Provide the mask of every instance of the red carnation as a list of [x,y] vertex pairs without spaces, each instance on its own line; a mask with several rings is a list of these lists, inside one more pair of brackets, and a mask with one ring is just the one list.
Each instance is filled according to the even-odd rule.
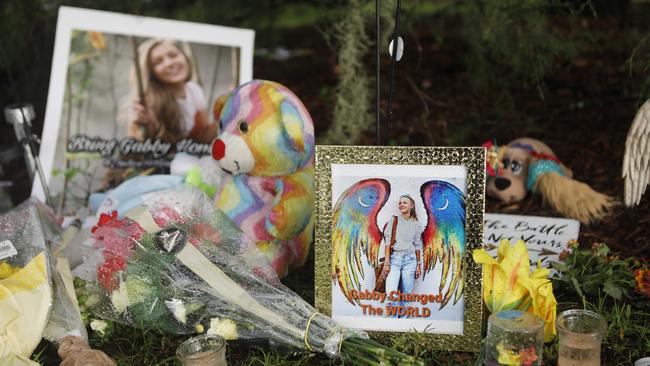
[[108,214],[105,213],[101,213],[98,221],[97,225],[93,226],[91,230],[92,233],[96,233],[95,232],[98,228],[108,226],[112,221],[117,219],[118,215],[117,211],[113,211]]
[[123,258],[115,256],[106,256],[105,261],[98,268],[97,272],[98,282],[106,289],[110,292],[118,288],[118,279],[116,275],[116,272],[126,269],[126,260]]

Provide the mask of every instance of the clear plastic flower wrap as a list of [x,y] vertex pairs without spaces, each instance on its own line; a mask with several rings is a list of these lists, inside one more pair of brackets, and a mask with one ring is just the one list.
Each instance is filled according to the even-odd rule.
[[266,259],[225,214],[215,208],[212,202],[200,191],[188,187],[149,194],[143,197],[143,204],[120,217],[115,213],[102,215],[90,237],[96,249],[74,273],[86,280],[86,290],[95,305],[90,310],[101,317],[138,327],[151,328],[175,334],[195,333],[202,328],[229,338],[265,338],[274,344],[327,353],[331,357],[340,357],[350,362],[364,364],[420,364],[414,358],[385,347],[369,339],[365,333],[346,329],[337,325],[332,319],[319,313],[310,305],[280,282]]
[[0,217],[0,336],[0,364],[15,362],[29,363],[28,358],[43,337],[59,345],[65,336],[79,337],[82,341],[87,342],[87,336],[85,328],[73,301],[66,291],[61,271],[65,264],[52,256],[50,249],[61,244],[61,236],[55,216],[49,208],[36,200],[28,200]]

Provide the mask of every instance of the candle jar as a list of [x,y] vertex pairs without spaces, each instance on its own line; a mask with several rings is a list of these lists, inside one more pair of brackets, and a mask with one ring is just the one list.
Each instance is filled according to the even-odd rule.
[[488,319],[488,332],[486,340],[486,355],[484,364],[489,366],[502,365],[533,365],[538,366],[542,364],[543,342],[543,330],[544,322],[533,314],[516,310],[509,310],[492,314]]
[[183,366],[226,366],[226,343],[225,339],[217,335],[201,335],[189,339],[185,341],[177,348],[176,355],[181,362]]
[[578,309],[564,311],[557,316],[556,326],[559,337],[559,351],[558,366],[600,366],[600,354],[602,338],[606,329],[606,322],[603,317],[596,313],[591,311]]

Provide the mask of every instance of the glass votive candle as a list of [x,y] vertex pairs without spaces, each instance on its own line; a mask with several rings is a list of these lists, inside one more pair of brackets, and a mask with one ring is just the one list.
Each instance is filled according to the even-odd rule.
[[515,310],[508,310],[495,313],[490,315],[488,319],[488,330],[485,347],[486,347],[485,365],[491,366],[496,365],[510,365],[514,364],[523,365],[533,365],[538,366],[542,364],[543,342],[543,330],[544,322],[539,318],[533,314],[526,312]]
[[559,339],[559,349],[558,366],[600,366],[600,355],[602,339],[607,326],[603,317],[596,313],[591,311],[579,309],[575,309],[565,311],[559,314],[556,321],[556,326]]
[[181,362],[183,366],[226,366],[226,343],[225,339],[217,335],[206,335],[193,337],[185,341],[177,348],[176,355]]

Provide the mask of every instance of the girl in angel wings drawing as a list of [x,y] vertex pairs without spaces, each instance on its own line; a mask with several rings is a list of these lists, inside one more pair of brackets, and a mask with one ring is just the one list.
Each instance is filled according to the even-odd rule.
[[[427,281],[426,275],[438,265],[442,266],[440,281],[435,284],[438,289],[439,309],[444,308],[451,300],[454,305],[462,298],[464,282],[463,278],[465,245],[465,196],[454,184],[441,180],[429,180],[420,185],[420,198],[426,211],[426,224],[423,231],[415,213],[415,198],[406,195],[401,196],[398,205],[397,226],[393,248],[386,250],[382,273],[386,278],[386,295],[398,290],[405,294],[411,292],[416,278],[421,276]],[[377,224],[377,217],[391,195],[391,186],[387,179],[371,178],[358,181],[347,188],[339,197],[332,211],[332,257],[331,268],[332,280],[340,289],[348,303],[357,306],[361,304],[355,293],[359,292],[368,274],[363,265],[368,264],[376,269],[381,265],[380,244],[385,235],[386,246],[390,246],[394,216],[390,219],[382,231]]]
[[[383,267],[382,274],[386,281],[386,293],[391,293],[399,288],[402,293],[411,293],[416,279],[420,277],[421,273],[422,227],[418,220],[415,208],[415,201],[408,193],[400,196],[398,204],[398,208],[399,214],[392,217],[390,221],[385,224],[383,232],[385,244],[385,259]],[[394,231],[395,238],[392,237]]]

